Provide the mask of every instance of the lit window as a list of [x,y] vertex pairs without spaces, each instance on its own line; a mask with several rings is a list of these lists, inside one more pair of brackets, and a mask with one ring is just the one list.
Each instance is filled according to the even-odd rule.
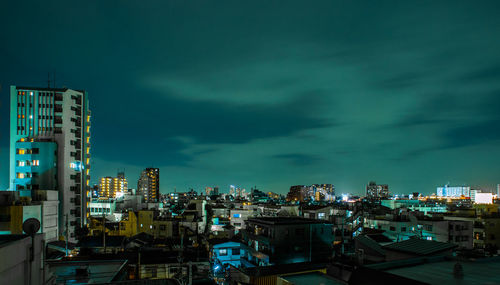
[[25,177],[24,173],[17,173],[17,178],[24,178]]
[[23,161],[18,161],[18,166],[25,166],[25,162]]
[[25,149],[19,149],[18,152],[20,154],[25,154]]
[[39,166],[39,160],[33,160],[32,163],[33,166]]
[[227,249],[220,249],[219,252],[219,256],[223,256],[227,255]]
[[30,115],[29,118],[32,119],[33,119],[33,115]]

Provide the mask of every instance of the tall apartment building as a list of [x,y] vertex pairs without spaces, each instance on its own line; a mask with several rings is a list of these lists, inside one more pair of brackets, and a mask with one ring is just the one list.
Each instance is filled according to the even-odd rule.
[[63,88],[40,88],[11,86],[10,149],[10,190],[19,191],[22,196],[31,196],[33,190],[57,190],[59,198],[59,235],[65,235],[65,225],[68,221],[68,240],[75,241],[75,228],[85,224],[88,216],[87,205],[90,194],[89,190],[90,172],[90,113],[87,95],[86,91]]
[[388,185],[386,184],[376,184],[376,182],[372,181],[370,181],[368,185],[366,187],[366,192],[367,198],[372,199],[384,199],[389,197],[389,192]]
[[115,198],[123,196],[128,190],[128,183],[123,172],[118,173],[117,177],[104,177],[100,178],[99,185],[99,197]]
[[148,203],[149,202],[158,202],[159,196],[159,182],[160,184],[159,168],[147,168],[142,171],[141,175],[138,181],[137,194],[142,196],[144,198],[144,202]]

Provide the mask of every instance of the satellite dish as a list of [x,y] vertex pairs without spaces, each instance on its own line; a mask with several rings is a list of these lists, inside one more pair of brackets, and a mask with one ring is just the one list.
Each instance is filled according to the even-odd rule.
[[36,232],[38,232],[40,228],[40,222],[38,219],[34,218],[30,218],[23,222],[23,226],[22,227],[24,232],[27,234],[31,236],[34,236]]

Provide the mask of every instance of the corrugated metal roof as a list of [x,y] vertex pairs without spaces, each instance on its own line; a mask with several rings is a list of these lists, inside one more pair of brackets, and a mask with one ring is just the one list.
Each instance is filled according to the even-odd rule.
[[451,249],[457,247],[457,245],[448,243],[433,241],[418,239],[408,239],[408,240],[397,242],[383,246],[386,249],[398,251],[420,255],[427,255]]
[[361,235],[357,237],[356,236],[355,240],[372,249],[378,253],[382,255],[385,255],[385,251],[383,250],[381,245],[372,239],[364,235]]

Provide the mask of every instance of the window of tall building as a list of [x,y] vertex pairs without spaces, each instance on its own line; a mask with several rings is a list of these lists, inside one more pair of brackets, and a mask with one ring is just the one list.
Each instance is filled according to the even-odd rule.
[[17,173],[16,176],[18,178],[24,178],[25,176],[25,174],[23,173]]

